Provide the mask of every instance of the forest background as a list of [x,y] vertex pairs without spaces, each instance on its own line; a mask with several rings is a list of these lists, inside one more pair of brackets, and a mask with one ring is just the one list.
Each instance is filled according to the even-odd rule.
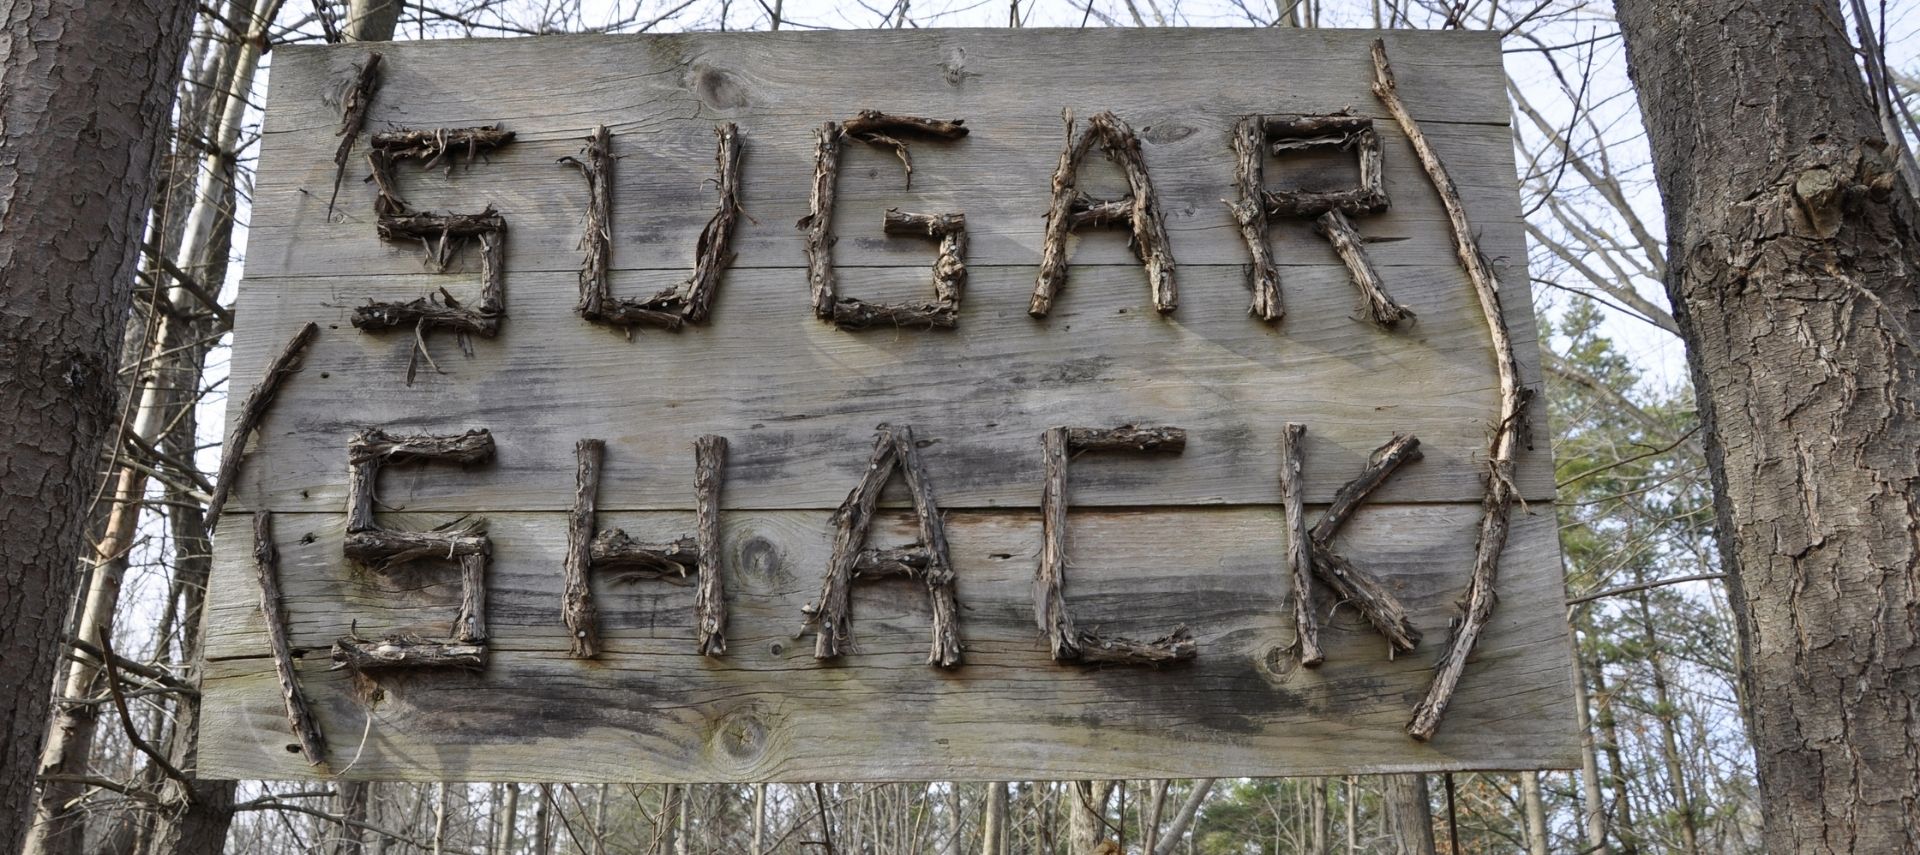
[[[664,0],[204,0],[196,16],[121,360],[122,427],[99,467],[80,591],[67,618],[71,641],[55,687],[55,720],[26,851],[38,855],[151,852],[751,853],[1111,853],[1552,852],[1762,852],[1753,754],[1736,681],[1738,651],[1713,536],[1712,496],[1683,352],[1662,285],[1667,249],[1642,120],[1610,6],[1581,0],[1091,0],[830,2]],[[1527,265],[1542,323],[1571,628],[1575,635],[1583,768],[1569,772],[1264,780],[660,786],[180,782],[168,767],[187,763],[197,721],[192,668],[209,553],[202,522],[220,452],[234,284],[242,273],[260,106],[276,45],[327,41],[522,36],[548,33],[947,27],[1271,26],[1493,29],[1503,34],[1530,257],[1496,262]],[[1919,96],[1920,8],[1850,0],[1835,21],[1857,48],[1862,76],[1884,91],[1882,120],[1912,150],[1920,131],[1910,100]],[[110,675],[97,658],[110,646],[119,665]]]

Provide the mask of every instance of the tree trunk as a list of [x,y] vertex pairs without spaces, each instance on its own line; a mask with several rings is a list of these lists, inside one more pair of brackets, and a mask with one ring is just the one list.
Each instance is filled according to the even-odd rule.
[[1168,796],[1169,782],[1163,778],[1150,781],[1147,805],[1142,818],[1142,852],[1151,855],[1158,846],[1162,816]]
[[499,830],[493,855],[510,855],[515,849],[519,792],[517,784],[509,783],[505,785],[504,798],[499,817]]
[[1662,758],[1667,778],[1669,793],[1677,820],[1683,849],[1689,855],[1699,855],[1700,851],[1695,813],[1676,731],[1674,708],[1661,647],[1655,631],[1647,592],[1643,590],[1638,595],[1637,609],[1655,701],[1654,713],[1658,726]]
[[1550,850],[1545,809],[1541,793],[1538,772],[1526,771],[1519,774],[1529,855],[1549,855]]
[[1159,833],[1160,841],[1153,855],[1172,855],[1182,840],[1187,839],[1189,851],[1193,847],[1192,838],[1186,838],[1187,830],[1192,824],[1215,782],[1212,778],[1196,779],[1186,798],[1165,829]]
[[[335,812],[348,822],[366,822],[369,816],[370,798],[370,785],[365,782],[342,781],[336,784]],[[364,850],[365,831],[343,822],[339,827],[330,833],[328,851],[333,855],[360,855]]]
[[1582,764],[1580,775],[1582,798],[1582,823],[1585,836],[1586,852],[1596,855],[1611,855],[1608,842],[1604,801],[1601,789],[1596,739],[1590,713],[1584,659],[1576,652],[1574,658],[1575,673],[1574,680],[1576,723],[1581,736]]
[[1113,783],[1109,781],[1080,781],[1069,783],[1067,795],[1069,799],[1069,855],[1090,855],[1105,837],[1105,814],[1113,789]]
[[434,830],[431,842],[431,855],[444,855],[448,825],[448,814],[450,803],[449,785],[444,781],[437,784]]
[[[196,192],[175,264],[206,282],[208,271],[225,269],[241,123],[269,24],[279,0],[255,0],[253,30],[237,45],[232,75],[220,109],[217,134],[196,177]],[[138,447],[159,447],[182,389],[197,388],[202,348],[194,345],[196,298],[177,284],[156,295],[154,321],[132,396],[137,402],[129,429]],[[148,485],[148,471],[130,464],[110,468],[112,485],[106,525],[93,551],[95,562],[74,635],[95,647],[111,636],[118,609],[120,585],[130,559]],[[92,750],[100,706],[79,702],[56,705],[42,756],[41,773],[72,777],[83,773]],[[69,855],[78,851],[83,835],[83,816],[72,816],[70,806],[82,790],[69,782],[43,784],[35,811],[35,826],[23,850],[29,855]],[[64,681],[63,698],[90,698],[99,692],[100,670],[96,662],[84,657],[73,660]]]
[[948,782],[948,807],[947,814],[948,832],[946,844],[946,855],[962,855],[964,850],[962,816],[962,802],[960,792],[960,785],[956,782]]
[[402,8],[402,0],[352,0],[349,4],[349,17],[344,32],[346,39],[353,41],[390,41],[393,37]]
[[753,813],[751,829],[751,846],[750,855],[763,855],[765,850],[766,810],[766,783],[753,784]]
[[1344,795],[1346,847],[1347,855],[1355,855],[1358,851],[1358,839],[1357,828],[1359,793],[1357,776],[1348,775],[1345,780]]
[[1920,383],[1920,238],[1913,199],[1901,190],[1835,0],[1619,0],[1618,13],[1649,134],[1671,245],[1667,288],[1687,347],[1713,481],[1721,558],[1735,612],[1765,819],[1766,850],[1779,853],[1920,852],[1920,752],[1914,749],[1920,709],[1920,571],[1919,419]]
[[535,814],[535,831],[533,851],[536,855],[551,855],[553,838],[550,825],[550,812],[552,804],[551,784],[539,784],[536,795],[538,801]]
[[1310,829],[1309,850],[1313,855],[1328,855],[1330,844],[1328,800],[1328,784],[1326,778],[1315,778],[1307,789],[1312,800],[1309,806]]
[[608,814],[609,786],[603,783],[596,787],[595,806],[592,834],[589,844],[589,855],[605,855],[608,832]]
[[114,378],[131,295],[136,255],[195,4],[150,0],[10,0],[0,7],[0,401],[8,402],[0,421],[0,597],[0,752],[0,851],[16,851],[24,837],[62,630],[58,619],[73,597],[87,511],[97,487],[97,456],[116,419]]
[[1605,663],[1596,656],[1591,666],[1596,696],[1596,728],[1601,747],[1608,759],[1609,773],[1607,778],[1613,792],[1613,810],[1609,825],[1620,846],[1620,855],[1637,855],[1640,851],[1640,833],[1634,817],[1631,795],[1627,782],[1628,776],[1621,748],[1613,697],[1606,681]]
[[1430,801],[1425,775],[1420,774],[1394,774],[1382,776],[1383,798],[1395,855],[1436,855]]
[[994,782],[987,785],[986,801],[982,835],[981,855],[1008,855],[1009,831],[1008,823],[1009,785],[1005,782]]
[[649,847],[649,852],[658,852],[664,855],[678,855],[679,802],[682,785],[667,784],[662,786],[661,808],[654,826],[654,838],[660,844]]

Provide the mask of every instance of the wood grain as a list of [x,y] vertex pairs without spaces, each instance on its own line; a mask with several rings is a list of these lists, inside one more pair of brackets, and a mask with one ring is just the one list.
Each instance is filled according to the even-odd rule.
[[[1370,451],[1399,431],[1419,435],[1428,459],[1401,472],[1379,495],[1381,501],[1479,501],[1487,430],[1497,399],[1483,320],[1459,269],[1445,266],[1393,273],[1395,296],[1420,314],[1419,322],[1388,333],[1363,320],[1353,289],[1341,267],[1305,269],[1288,280],[1289,322],[1272,327],[1248,317],[1239,270],[1188,267],[1180,314],[1157,317],[1137,268],[1100,268],[1077,273],[1073,292],[1044,324],[1026,316],[1032,267],[975,271],[957,330],[842,332],[811,318],[804,271],[737,271],[727,276],[710,325],[625,337],[573,316],[574,273],[523,274],[508,285],[513,312],[496,340],[475,340],[476,357],[440,356],[443,375],[423,370],[412,388],[404,385],[409,338],[332,333],[261,424],[265,448],[242,472],[231,507],[324,513],[342,507],[346,490],[345,441],[365,425],[448,434],[488,426],[501,450],[495,463],[463,471],[436,467],[386,478],[382,495],[393,505],[421,510],[562,510],[571,502],[574,440],[593,436],[609,443],[599,506],[607,509],[692,508],[685,463],[694,436],[718,433],[733,443],[725,502],[731,508],[833,507],[856,482],[875,425],[909,423],[928,444],[922,455],[945,507],[1037,507],[1040,489],[1040,432],[1052,425],[1171,423],[1190,429],[1191,447],[1148,471],[1121,458],[1092,460],[1075,471],[1075,506],[1278,502],[1278,425],[1289,420],[1309,425],[1307,501],[1321,501],[1363,469]],[[284,280],[243,290],[232,377],[238,388],[250,386],[272,351],[308,318],[344,326],[346,309],[371,297],[425,290],[440,276],[390,281]],[[847,271],[846,289],[880,301],[924,293],[924,266],[906,272]],[[1552,496],[1551,461],[1543,448],[1521,456],[1517,480],[1529,501]],[[651,293],[679,278],[666,271],[615,276],[622,293]],[[1526,300],[1507,303],[1516,339],[1528,348],[1527,373],[1537,383]],[[640,382],[640,374],[684,382]]]
[[[967,664],[951,671],[925,665],[929,612],[923,583],[911,578],[863,583],[852,590],[854,650],[836,664],[821,663],[794,633],[827,565],[831,536],[827,510],[722,514],[731,640],[726,657],[697,655],[693,579],[596,580],[604,649],[598,661],[568,659],[569,636],[560,614],[565,513],[495,515],[489,665],[481,672],[386,675],[364,750],[350,778],[529,780],[563,769],[580,781],[899,780],[1276,774],[1566,766],[1575,760],[1565,627],[1550,508],[1518,516],[1504,567],[1503,600],[1452,705],[1448,727],[1422,745],[1399,730],[1426,682],[1437,644],[1389,661],[1380,637],[1352,611],[1336,609],[1320,630],[1328,661],[1316,670],[1294,668],[1279,508],[1072,513],[1068,524],[1077,566],[1067,592],[1081,624],[1145,636],[1186,622],[1199,644],[1193,661],[1160,669],[1091,669],[1053,664],[1031,616],[1031,579],[1041,540],[1037,513],[960,512],[947,515]],[[413,576],[353,572],[340,558],[341,516],[282,515],[277,526],[292,638],[304,683],[337,759],[354,755],[368,714],[341,675],[324,672],[326,644],[345,632],[442,634],[458,608],[458,581],[426,567]],[[201,775],[283,779],[312,775],[289,741],[242,544],[244,525],[221,532],[208,609],[207,733],[199,754]],[[1340,533],[1339,548],[1389,579],[1429,636],[1441,639],[1471,565],[1476,506],[1369,506]],[[602,513],[600,525],[653,534],[689,530],[691,513]],[[870,543],[908,544],[919,531],[910,512],[881,512]],[[1182,544],[1177,566],[1148,557],[1173,541]]]

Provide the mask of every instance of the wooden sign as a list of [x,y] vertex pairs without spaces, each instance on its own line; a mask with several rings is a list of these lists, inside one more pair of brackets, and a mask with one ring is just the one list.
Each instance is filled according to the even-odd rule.
[[1569,655],[1535,336],[1498,39],[1477,35],[1304,30],[928,30],[515,39],[277,48],[235,336],[228,472],[208,610],[200,775],[261,778],[631,781],[799,781],[1292,775],[1569,766],[1575,758]]

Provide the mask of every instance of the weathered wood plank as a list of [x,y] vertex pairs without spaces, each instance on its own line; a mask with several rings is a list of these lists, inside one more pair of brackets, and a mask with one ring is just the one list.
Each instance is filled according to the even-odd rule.
[[[836,262],[847,265],[924,265],[917,241],[884,238],[878,224],[887,206],[968,213],[971,265],[1037,263],[1051,169],[1064,139],[1059,110],[1114,110],[1141,132],[1146,159],[1162,199],[1174,254],[1182,265],[1246,263],[1245,252],[1223,200],[1235,194],[1230,130],[1241,114],[1288,110],[1373,112],[1361,34],[1299,39],[1278,32],[1214,31],[1219,38],[1151,41],[1154,53],[1194,49],[1232,63],[1259,54],[1239,86],[1136,62],[1130,37],[1116,39],[1125,50],[1064,64],[1057,49],[1022,58],[994,38],[919,37],[864,43],[852,68],[827,54],[836,38],[653,37],[619,40],[401,43],[384,47],[387,81],[375,103],[370,128],[505,123],[519,134],[515,143],[449,175],[402,167],[403,194],[415,205],[478,210],[491,203],[511,221],[508,250],[514,272],[575,269],[585,190],[573,170],[557,165],[598,122],[612,127],[615,153],[613,265],[624,270],[689,267],[693,244],[712,208],[712,125],[737,120],[745,143],[737,267],[801,266],[801,233],[791,226],[807,209],[813,127],[869,107],[966,118],[973,133],[963,141],[914,145],[915,173],[910,191],[891,152],[849,144],[835,218]],[[356,48],[325,51],[290,49],[277,59],[250,242],[247,276],[352,275],[417,271],[418,253],[371,237],[372,187],[348,182],[333,223],[326,216],[335,141],[322,99],[332,77],[363,52]],[[1525,248],[1516,213],[1511,138],[1499,92],[1498,54],[1469,39],[1435,41],[1433,61],[1462,84],[1408,95],[1434,116],[1433,137],[1461,183],[1487,251],[1510,263],[1523,264]],[[1381,266],[1431,263],[1449,247],[1444,219],[1400,132],[1380,122],[1392,212],[1357,221]],[[1312,154],[1270,161],[1272,186],[1338,187],[1354,179],[1352,155]],[[1275,224],[1275,254],[1282,264],[1335,264],[1335,257],[1305,223]],[[1092,233],[1077,240],[1076,264],[1134,264],[1121,235]],[[1124,185],[1115,166],[1097,161],[1086,170],[1091,194],[1117,196]],[[964,51],[969,76],[950,86],[935,57],[948,50]],[[627,85],[609,91],[588,70],[617,64]],[[723,110],[698,101],[715,86],[734,91]],[[664,52],[677,63],[657,73],[640,71]],[[806,56],[807,75],[769,73]],[[484,49],[488,75],[461,72]],[[534,104],[524,94],[545,79],[553,86]]]
[[[1361,115],[1387,118],[1370,93],[1370,41],[1382,37],[1400,68],[1402,98],[1420,122],[1507,124],[1510,118],[1497,33],[1459,31],[1212,28],[1150,29],[937,29],[892,32],[842,31],[559,36],[539,38],[405,41],[381,44],[383,85],[366,126],[372,131],[391,124],[457,126],[481,108],[567,126],[591,127],[595,114],[659,103],[671,114],[736,118],[751,113],[851,117],[854,99],[889,98],[925,102],[907,115],[962,116],[968,104],[1015,104],[1050,114],[1065,106],[1135,112],[1178,102],[1191,103],[1195,113],[1320,112],[1351,106]],[[307,79],[337,81],[368,47],[286,45],[273,51],[275,87],[284,68],[300,68]],[[331,131],[339,125],[338,109],[315,99],[272,104],[266,132]],[[439,92],[439,97],[396,102],[394,92]]]
[[[929,618],[923,585],[909,581],[858,583],[853,591],[856,651],[837,664],[819,664],[792,634],[827,562],[830,534],[826,510],[723,514],[730,644],[725,658],[698,656],[692,616],[693,580],[596,581],[605,653],[596,661],[571,660],[560,612],[565,514],[502,514],[492,517],[491,665],[480,674],[420,673],[381,676],[371,722],[347,676],[323,671],[326,645],[345,631],[445,633],[459,598],[456,574],[424,567],[389,579],[343,566],[341,515],[284,515],[278,530],[291,632],[304,682],[340,767],[357,754],[350,778],[517,780],[565,769],[577,781],[888,780],[1188,776],[1567,766],[1575,760],[1561,587],[1550,508],[1519,516],[1502,571],[1502,601],[1441,733],[1429,744],[1411,743],[1400,729],[1425,683],[1436,644],[1388,662],[1384,644],[1355,613],[1337,609],[1321,630],[1329,661],[1316,670],[1294,668],[1284,651],[1293,641],[1278,507],[1073,513],[1069,523],[1076,563],[1066,594],[1080,624],[1149,636],[1186,622],[1200,643],[1194,662],[1161,670],[1055,666],[1032,622],[1030,582],[1041,539],[1037,513],[951,513],[948,524],[967,665],[951,672],[924,665]],[[314,774],[289,751],[262,623],[247,588],[244,550],[223,542],[210,585],[206,733],[199,755],[201,775],[278,779]],[[1338,538],[1343,552],[1386,577],[1430,638],[1442,638],[1471,563],[1476,505],[1366,506]],[[652,535],[690,531],[690,513],[602,513],[599,525]],[[914,539],[911,514],[882,513],[871,542],[885,547]],[[1146,557],[1171,551],[1184,557],[1177,565]],[[396,525],[428,521],[395,514]]]
[[[401,469],[383,479],[383,500],[417,510],[564,510],[572,498],[573,441],[593,437],[609,442],[600,506],[611,509],[691,509],[691,441],[706,432],[732,442],[725,503],[732,508],[833,508],[857,479],[876,424],[909,423],[928,445],[923,456],[944,507],[1037,507],[1040,491],[1040,433],[1055,425],[1176,424],[1193,436],[1184,455],[1155,460],[1091,459],[1075,469],[1075,505],[1277,503],[1277,432],[1285,420],[1308,424],[1306,498],[1321,502],[1364,467],[1367,453],[1397,432],[1416,434],[1427,455],[1383,490],[1383,501],[1478,501],[1489,416],[1497,402],[1485,327],[1459,269],[1400,268],[1386,274],[1394,296],[1419,314],[1418,322],[1389,333],[1363,320],[1344,269],[1304,267],[1288,279],[1290,317],[1276,329],[1246,316],[1247,287],[1238,268],[1186,269],[1182,307],[1171,319],[1155,315],[1139,268],[1087,268],[1075,275],[1051,319],[1037,322],[1026,315],[1032,268],[976,270],[956,331],[842,331],[811,318],[804,271],[735,271],[722,284],[711,325],[638,333],[632,341],[574,317],[571,274],[525,274],[508,280],[509,316],[498,339],[474,341],[475,358],[463,359],[449,338],[434,340],[445,375],[423,368],[414,386],[404,385],[410,334],[367,335],[343,323],[352,306],[369,298],[398,299],[467,277],[283,280],[243,288],[232,382],[244,389],[296,325],[314,318],[327,327],[260,429],[272,453],[249,461],[234,495],[234,510],[332,511],[345,506],[347,438],[365,426],[438,433],[490,428],[501,450],[495,463],[471,470]],[[873,299],[902,300],[923,292],[925,270],[845,270],[843,292]],[[1544,447],[1521,457],[1517,480],[1529,500],[1552,496],[1552,465]],[[1530,383],[1538,381],[1528,300],[1506,303]],[[678,276],[665,272],[616,275],[616,294],[651,294]]]

